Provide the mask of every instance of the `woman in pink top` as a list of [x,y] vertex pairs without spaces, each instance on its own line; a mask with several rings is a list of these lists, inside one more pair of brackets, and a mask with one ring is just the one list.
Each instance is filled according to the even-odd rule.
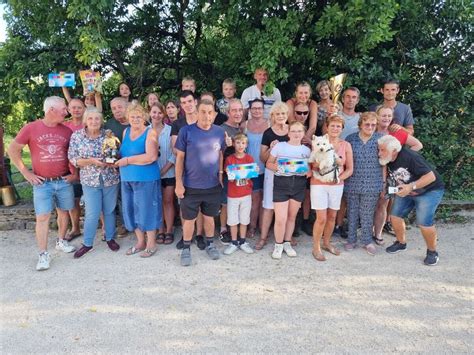
[[[313,176],[310,183],[312,209],[316,210],[317,217],[313,227],[313,255],[316,260],[321,261],[325,261],[326,259],[321,250],[322,249],[338,256],[341,252],[330,243],[335,224],[336,214],[340,207],[344,184],[344,180],[351,176],[353,172],[353,157],[351,145],[347,142],[339,138],[344,126],[344,119],[337,115],[331,115],[326,121],[327,134],[329,141],[332,145],[336,154],[340,158],[336,159],[339,170],[340,183],[326,183],[319,180]],[[313,163],[313,170],[318,168],[317,164]],[[323,244],[321,247],[321,239],[323,239]]]

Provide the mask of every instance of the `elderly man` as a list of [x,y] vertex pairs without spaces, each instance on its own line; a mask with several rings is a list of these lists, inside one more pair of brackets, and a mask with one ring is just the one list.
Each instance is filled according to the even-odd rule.
[[262,68],[257,68],[254,73],[254,79],[256,80],[256,84],[245,89],[242,94],[241,101],[245,110],[243,116],[248,117],[249,102],[257,98],[264,100],[264,115],[265,119],[269,119],[270,115],[270,110],[272,106],[275,102],[281,102],[281,94],[278,88],[274,88],[273,93],[267,96],[265,92],[264,93],[265,86],[268,80],[268,73],[266,69]]
[[[51,257],[47,250],[50,214],[56,203],[59,223],[58,238],[56,242],[56,249],[68,253],[72,252],[76,249],[64,240],[69,218],[68,211],[74,208],[74,197],[72,183],[78,176],[70,173],[70,167],[67,155],[69,143],[72,131],[62,124],[67,113],[67,109],[64,99],[53,95],[44,101],[44,118],[30,123],[23,127],[9,147],[8,153],[13,163],[28,182],[33,185],[33,195],[36,220],[36,237],[39,250],[39,259],[36,267],[37,271],[49,269]],[[21,153],[24,145],[28,145],[31,155],[33,172],[29,170],[22,160]]]
[[430,266],[437,264],[439,258],[436,250],[437,232],[434,223],[435,212],[444,194],[444,184],[438,172],[432,168],[422,156],[410,149],[402,148],[400,143],[394,136],[386,135],[378,140],[379,150],[379,160],[380,164],[387,167],[389,176],[393,179],[399,192],[395,192],[395,198],[391,213],[391,219],[397,241],[385,250],[389,253],[396,253],[407,249],[404,219],[413,208],[416,212],[416,220],[427,245],[427,253],[423,263]]
[[105,123],[105,129],[110,129],[119,140],[122,141],[123,133],[126,128],[130,126],[126,118],[126,112],[128,104],[127,100],[121,97],[117,97],[111,100],[110,105],[113,117]]

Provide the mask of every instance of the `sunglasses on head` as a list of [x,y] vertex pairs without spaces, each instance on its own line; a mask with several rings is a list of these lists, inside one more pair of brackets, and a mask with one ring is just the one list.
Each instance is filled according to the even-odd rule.
[[294,112],[298,115],[308,115],[309,113],[309,111],[296,111]]

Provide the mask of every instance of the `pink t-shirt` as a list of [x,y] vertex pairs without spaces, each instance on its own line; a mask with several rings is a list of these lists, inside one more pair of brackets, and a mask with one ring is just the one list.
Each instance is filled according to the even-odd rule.
[[33,172],[37,175],[49,178],[58,177],[70,174],[69,163],[67,156],[69,141],[72,134],[72,130],[62,124],[53,127],[49,127],[44,124],[42,119],[28,124],[21,129],[15,139],[18,144],[28,145],[31,153]]
[[64,122],[63,125],[71,129],[73,133],[74,132],[77,131],[83,128],[84,128],[84,124],[82,122],[78,125],[76,125],[71,121],[66,121],[68,122]]

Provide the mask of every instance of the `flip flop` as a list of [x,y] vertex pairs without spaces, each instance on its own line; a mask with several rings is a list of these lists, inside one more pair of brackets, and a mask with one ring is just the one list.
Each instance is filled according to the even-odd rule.
[[340,255],[340,251],[338,249],[331,245],[327,246],[323,246],[320,248],[334,255],[338,256]]
[[76,233],[72,233],[72,231],[71,231],[67,233],[64,239],[65,240],[69,242],[73,241],[75,239],[80,236],[81,236],[81,232]]
[[158,248],[153,248],[155,249],[145,249],[141,255],[140,253],[140,257],[144,258],[148,258],[152,256],[157,252]]
[[131,247],[127,250],[126,255],[133,255],[140,252],[144,251],[146,249],[141,249],[137,248],[134,246]]
[[385,242],[383,238],[378,238],[375,236],[373,236],[373,239],[376,244],[380,246],[382,246],[386,243]]
[[163,233],[159,233],[156,237],[156,243],[159,244],[164,244],[165,242],[165,234]]
[[260,250],[264,248],[263,247],[267,244],[267,239],[259,239],[256,244],[255,247],[256,250]]
[[165,233],[164,236],[163,244],[168,245],[168,244],[172,244],[174,241],[174,234],[172,233]]
[[315,259],[319,261],[326,261],[326,260],[325,256],[321,253],[319,251],[319,253],[312,251],[312,254]]

